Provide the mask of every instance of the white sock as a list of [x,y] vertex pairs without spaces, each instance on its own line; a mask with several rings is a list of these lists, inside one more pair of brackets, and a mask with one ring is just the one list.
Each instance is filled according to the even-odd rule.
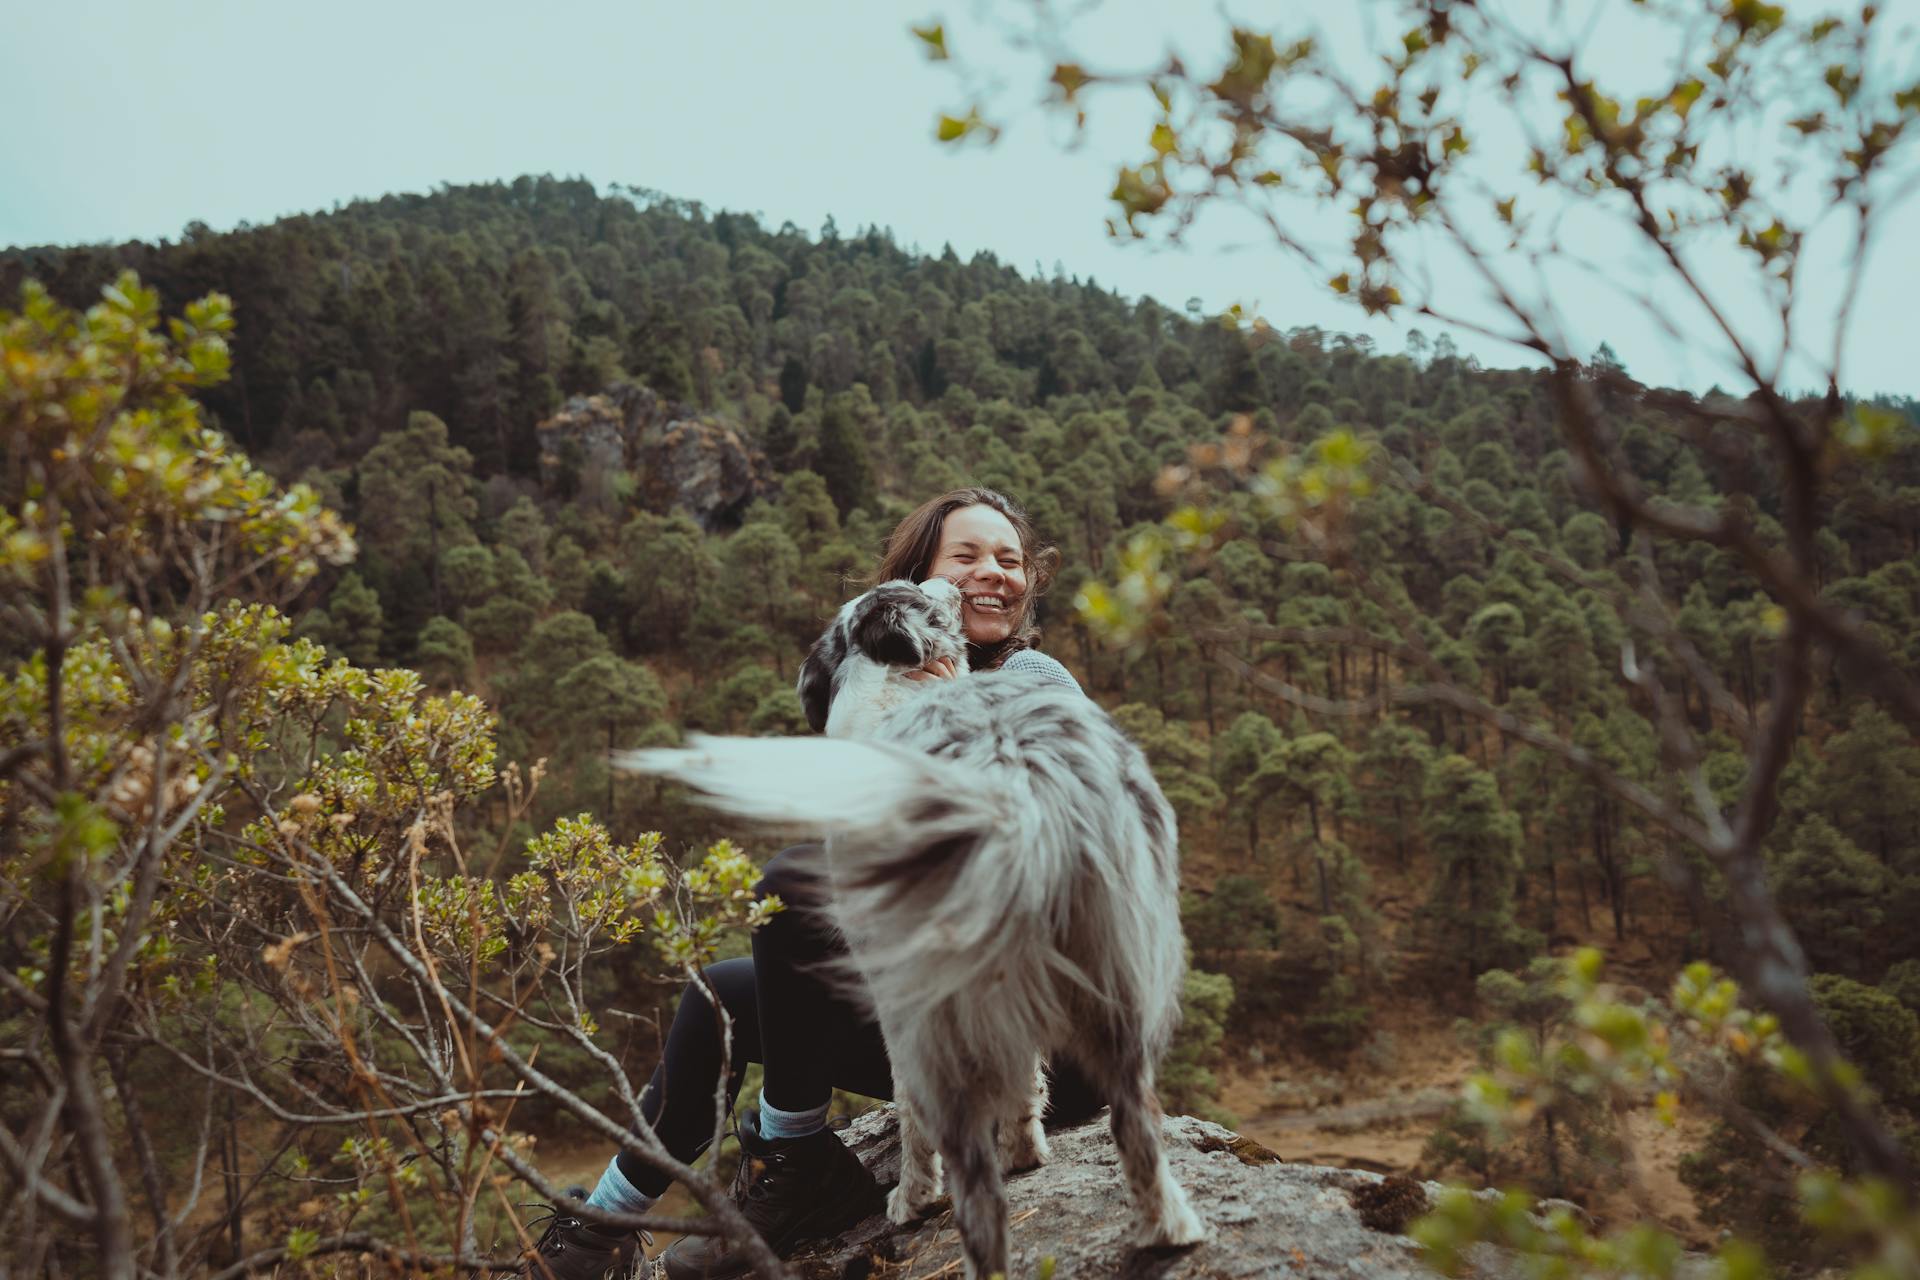
[[622,1172],[616,1156],[610,1162],[592,1193],[587,1198],[586,1203],[596,1208],[617,1213],[642,1214],[649,1210],[657,1199],[636,1189]]
[[763,1089],[760,1097],[759,1110],[759,1131],[762,1138],[787,1139],[807,1137],[825,1128],[831,1100],[804,1111],[784,1111],[771,1105],[767,1100]]

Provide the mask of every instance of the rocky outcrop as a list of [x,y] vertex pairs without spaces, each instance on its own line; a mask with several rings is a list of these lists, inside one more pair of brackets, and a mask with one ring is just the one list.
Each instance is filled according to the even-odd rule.
[[737,525],[750,502],[773,492],[778,487],[765,455],[749,446],[734,427],[704,421],[682,419],[669,422],[660,432],[642,441],[639,462],[641,499],[650,510],[665,511],[677,508],[691,514],[706,531]]
[[543,483],[554,484],[564,470],[635,473],[641,502],[653,512],[685,511],[707,531],[733,526],[753,499],[769,495],[778,487],[769,462],[733,425],[697,415],[690,406],[661,398],[649,388],[621,383],[600,394],[572,397],[553,415],[537,425]]
[[[1015,1280],[1037,1276],[1043,1258],[1052,1257],[1057,1278],[1153,1277],[1157,1280],[1235,1280],[1254,1277],[1296,1280],[1435,1280],[1414,1241],[1398,1232],[1439,1194],[1440,1185],[1358,1171],[1289,1164],[1261,1145],[1210,1122],[1181,1116],[1164,1120],[1163,1133],[1172,1169],[1211,1228],[1211,1240],[1189,1249],[1139,1250],[1129,1243],[1133,1222],[1115,1150],[1103,1119],[1049,1135],[1053,1155],[1047,1166],[1013,1176],[1008,1182]],[[899,1229],[878,1215],[792,1259],[804,1280],[953,1280],[962,1273],[957,1238],[944,1202],[921,1221]],[[884,1186],[897,1182],[900,1150],[891,1106],[858,1118],[842,1136]],[[1474,1274],[1482,1280],[1519,1280],[1525,1270],[1510,1256],[1482,1246],[1474,1252]],[[1707,1259],[1687,1259],[1678,1274],[1702,1280],[1711,1269]]]
[[626,470],[630,465],[628,445],[629,428],[624,407],[614,394],[597,394],[569,398],[556,413],[536,425],[536,434],[539,442],[542,485],[553,485],[564,466],[573,466],[585,471]]
[[[1014,1277],[1036,1276],[1042,1257],[1052,1256],[1057,1278],[1147,1276],[1170,1280],[1241,1277],[1337,1277],[1341,1280],[1433,1280],[1411,1239],[1364,1226],[1352,1193],[1378,1187],[1383,1179],[1371,1173],[1285,1164],[1265,1148],[1213,1123],[1185,1117],[1166,1119],[1163,1130],[1173,1171],[1213,1230],[1210,1242],[1185,1250],[1137,1250],[1128,1241],[1132,1223],[1117,1156],[1103,1120],[1051,1134],[1052,1158],[1045,1167],[1017,1175],[1009,1180]],[[949,1214],[939,1209],[915,1225],[896,1229],[882,1217],[870,1218],[837,1240],[794,1259],[796,1270],[808,1280],[852,1280],[959,1275],[960,1252]],[[890,1107],[861,1117],[842,1135],[884,1185],[897,1181],[899,1155],[896,1127]]]

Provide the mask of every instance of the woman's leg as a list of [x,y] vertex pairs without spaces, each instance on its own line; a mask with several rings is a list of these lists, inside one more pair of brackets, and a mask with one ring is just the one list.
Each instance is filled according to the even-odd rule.
[[[846,946],[822,914],[826,893],[824,852],[819,845],[798,845],[770,858],[755,889],[756,896],[777,893],[788,908],[755,932],[753,943],[761,1047],[764,1052],[763,1103],[784,1112],[812,1113],[829,1104],[833,1087],[883,1099],[894,1096],[891,1069],[879,1027],[838,985],[845,975]],[[1064,1054],[1048,1065],[1051,1084],[1044,1122],[1050,1127],[1072,1126],[1092,1118],[1109,1100]]]
[[[760,1057],[766,1071],[758,1114],[749,1114],[740,1124],[739,1141],[752,1181],[739,1189],[741,1212],[772,1250],[784,1257],[802,1238],[831,1235],[879,1208],[883,1198],[870,1172],[825,1124],[834,1084],[869,1093],[890,1093],[890,1069],[878,1028],[863,1020],[859,1007],[845,999],[835,981],[846,952],[820,909],[826,894],[818,869],[818,849],[786,850],[769,861],[755,894],[778,894],[786,908],[754,932],[753,944]],[[747,1277],[752,1268],[723,1237],[687,1237],[677,1241],[660,1259],[667,1280]]]
[[839,986],[847,978],[845,943],[824,914],[828,891],[822,849],[814,844],[786,849],[768,861],[755,895],[777,894],[787,908],[756,930],[752,941],[761,1047],[764,1055],[763,1115],[806,1117],[802,1129],[822,1126],[834,1086],[881,1098],[891,1096],[891,1074],[879,1028]]
[[[697,984],[687,985],[669,1029],[660,1063],[641,1097],[642,1114],[671,1155],[684,1163],[694,1160],[711,1140],[714,1128],[713,1091],[723,1057],[719,1022],[707,997]],[[729,1058],[728,1101],[736,1095],[745,1066],[762,1058],[756,996],[755,962],[748,956],[714,963],[703,974],[732,1021],[732,1051]],[[616,1158],[621,1173],[635,1190],[657,1199],[671,1183],[671,1178],[623,1149]]]
[[[754,932],[753,956],[718,962],[704,973],[732,1020],[729,1099],[736,1095],[745,1065],[755,1061],[765,1064],[763,1100],[788,1112],[806,1112],[829,1103],[834,1086],[882,1099],[891,1096],[890,1068],[877,1024],[865,1021],[858,1007],[842,998],[829,975],[845,954],[844,944],[819,914],[825,890],[818,873],[819,846],[796,846],[770,858],[755,891],[757,898],[776,893],[788,907]],[[691,983],[684,993],[668,1033],[661,1062],[641,1098],[643,1115],[672,1155],[685,1162],[695,1159],[711,1140],[713,1090],[722,1057],[718,1022],[703,992]],[[616,1158],[621,1172],[636,1190],[652,1198],[664,1192],[671,1179],[624,1151]]]

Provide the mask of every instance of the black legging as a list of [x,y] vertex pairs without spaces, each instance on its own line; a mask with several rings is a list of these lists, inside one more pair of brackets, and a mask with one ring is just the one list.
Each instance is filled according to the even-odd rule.
[[[787,906],[752,934],[752,956],[717,962],[703,974],[731,1018],[733,1042],[727,1097],[736,1098],[746,1063],[763,1063],[766,1100],[782,1110],[805,1111],[830,1100],[834,1087],[876,1098],[892,1098],[891,1069],[879,1027],[843,998],[825,975],[846,948],[818,911],[823,890],[817,873],[819,846],[795,846],[770,858],[755,889],[756,898],[776,893]],[[712,1138],[714,1089],[722,1059],[719,1024],[702,990],[691,984],[685,989],[666,1039],[663,1056],[641,1098],[642,1113],[672,1156],[684,1163],[694,1160]],[[1105,1103],[1069,1062],[1052,1063],[1047,1121],[1069,1124],[1090,1116]],[[625,1150],[616,1157],[622,1173],[636,1189],[653,1197],[664,1193],[672,1179]]]

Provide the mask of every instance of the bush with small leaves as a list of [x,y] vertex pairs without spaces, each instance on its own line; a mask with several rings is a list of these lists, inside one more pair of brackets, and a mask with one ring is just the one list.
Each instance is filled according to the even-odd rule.
[[[1806,1122],[1820,1115],[1820,1079],[1808,1056],[1781,1036],[1778,1019],[1743,1007],[1737,986],[1701,962],[1688,966],[1675,981],[1664,1004],[1627,1005],[1602,981],[1600,953],[1588,949],[1561,963],[1557,981],[1542,967],[1511,991],[1544,1011],[1563,1008],[1567,1042],[1543,1054],[1517,1035],[1502,1035],[1496,1045],[1497,1067],[1470,1080],[1464,1103],[1490,1132],[1516,1132],[1569,1092],[1590,1098],[1617,1114],[1645,1107],[1670,1126],[1683,1095],[1720,1112],[1724,1122],[1705,1154],[1716,1169],[1713,1185],[1690,1178],[1711,1214],[1731,1203],[1718,1186],[1764,1200],[1765,1216],[1747,1221],[1715,1251],[1721,1274],[1759,1280],[1775,1274],[1766,1259],[1791,1265],[1815,1259],[1828,1266],[1845,1262],[1855,1280],[1910,1276],[1920,1242],[1920,1207],[1884,1179],[1852,1173],[1832,1162],[1838,1151]],[[1444,1275],[1470,1271],[1472,1245],[1495,1244],[1516,1252],[1534,1274],[1599,1277],[1676,1275],[1683,1245],[1652,1222],[1659,1216],[1648,1200],[1643,1221],[1602,1236],[1565,1208],[1538,1213],[1533,1195],[1517,1189],[1489,1199],[1451,1190],[1411,1231]],[[1826,983],[1837,1007],[1885,1012],[1879,1003]],[[1624,1131],[1618,1133],[1629,1192],[1645,1200]],[[1754,1140],[1745,1145],[1724,1141],[1734,1123]],[[1762,1152],[1779,1163],[1770,1176]]]
[[[9,1024],[26,1068],[4,1111],[14,1124],[31,1107],[39,1137],[7,1136],[12,1185],[40,1210],[12,1234],[10,1253],[42,1258],[55,1237],[65,1265],[118,1280],[202,1272],[217,1247],[252,1271],[348,1251],[410,1257],[426,1268],[479,1265],[496,1242],[516,1247],[524,1234],[495,1174],[504,1169],[555,1195],[529,1162],[516,1104],[533,1094],[643,1159],[673,1164],[648,1131],[632,1128],[634,1091],[587,998],[589,973],[616,949],[648,943],[653,973],[696,973],[730,930],[753,927],[780,904],[752,899],[753,864],[725,843],[680,870],[660,858],[658,835],[622,847],[591,819],[570,819],[531,841],[514,872],[505,863],[543,772],[496,768],[493,713],[469,693],[428,694],[414,671],[365,669],[301,637],[278,607],[356,550],[345,526],[304,487],[282,490],[201,423],[191,392],[225,373],[226,301],[206,298],[158,333],[158,298],[127,275],[81,316],[29,285],[19,313],[0,313],[0,405],[10,456],[0,475],[0,609],[21,623],[32,652],[0,685],[0,814],[12,844],[0,877]],[[226,1167],[224,1229],[191,1231],[207,1180],[171,1185],[151,1139],[185,1123],[188,1169]],[[535,1054],[545,1037],[564,1039],[612,1093],[609,1110],[592,1105]],[[674,1168],[726,1231],[752,1236],[717,1185]],[[163,1067],[178,1088],[162,1107],[125,1086]],[[327,1153],[338,1154],[330,1199],[298,1200]],[[139,1240],[127,1177],[139,1176],[155,1222]],[[246,1251],[245,1232],[276,1223],[283,1243]],[[372,633],[356,623],[342,643],[365,657]],[[333,619],[373,618],[357,604]]]

